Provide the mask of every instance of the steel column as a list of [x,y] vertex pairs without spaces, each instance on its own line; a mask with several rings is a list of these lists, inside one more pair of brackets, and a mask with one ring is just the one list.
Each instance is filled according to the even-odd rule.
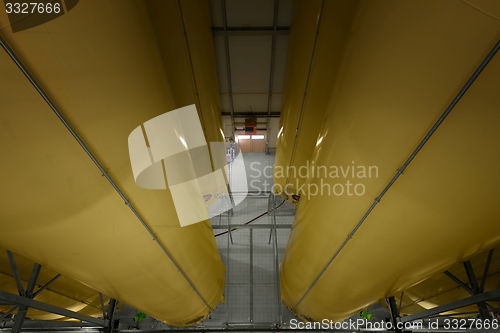
[[229,44],[228,33],[227,35],[228,30],[227,23],[226,0],[221,1],[222,12],[223,28],[222,32],[225,32],[224,39],[224,43],[226,63],[226,68],[228,84],[229,99],[230,105],[230,111],[231,119],[233,134],[233,140],[234,138],[234,132],[235,128],[234,119],[234,105],[232,92],[232,80],[230,60]]
[[[480,288],[475,275],[471,262],[468,259],[465,263],[464,261],[464,267],[466,271],[469,281],[472,287],[473,293],[474,295],[479,294],[481,293]],[[481,319],[485,319],[490,318],[490,316],[485,302],[483,301],[477,303],[477,307],[478,307]]]
[[[39,264],[35,263],[26,289],[24,295],[27,298],[33,298],[33,291],[41,269],[41,267]],[[12,333],[19,333],[21,330],[25,319],[27,314],[28,306],[24,305],[20,305],[14,320],[14,325],[12,329]]]
[[400,321],[400,317],[398,309],[396,303],[395,298],[392,296],[386,300],[389,306],[392,320],[393,325],[395,328],[395,332],[398,333],[402,333],[402,330],[397,328],[397,326]]
[[16,284],[19,293],[22,297],[25,293],[17,267],[14,256],[11,251],[7,251],[7,255],[10,263],[13,274]]
[[[266,149],[266,154],[269,154],[269,149],[268,145],[270,133],[270,127],[272,95],[274,78],[275,59],[276,47],[276,42],[277,38],[275,34],[272,35],[271,54],[270,74],[269,81],[269,88],[267,112],[268,114],[266,128],[267,128]],[[274,0],[274,8],[273,27],[273,31],[277,31],[278,18],[279,10],[279,0]]]
[[249,319],[250,323],[253,323],[254,312],[253,306],[254,308],[253,287],[254,280],[253,271],[253,229],[250,228],[249,233],[249,262],[250,280],[249,291],[250,295],[249,307],[250,305],[249,314]]
[[272,214],[271,214],[273,226],[274,234],[274,241],[273,245],[275,265],[275,284],[276,288],[277,306],[277,315],[278,329],[282,324],[282,314],[281,303],[280,290],[280,286],[279,273],[280,275],[279,266],[279,255],[278,240],[277,231],[276,224],[277,226],[276,215],[276,197],[273,193],[269,195],[272,196]]
[[472,289],[463,282],[450,272],[449,271],[445,271],[444,274],[454,281],[456,283],[462,288],[467,291],[470,295],[472,295],[474,294]]
[[488,275],[491,262],[494,253],[494,249],[493,249],[489,251],[487,259],[483,272],[483,276],[482,276],[480,288],[479,287],[480,292],[484,292],[484,289],[486,281]]
[[115,299],[111,298],[109,301],[108,305],[108,309],[107,311],[108,315],[107,332],[110,333],[113,331],[113,327],[114,317],[118,303]]
[[26,295],[24,296],[31,298],[33,297],[33,291],[35,287],[36,283],[37,280],[42,266],[37,263],[35,263],[29,280],[28,283],[27,287],[25,291]]

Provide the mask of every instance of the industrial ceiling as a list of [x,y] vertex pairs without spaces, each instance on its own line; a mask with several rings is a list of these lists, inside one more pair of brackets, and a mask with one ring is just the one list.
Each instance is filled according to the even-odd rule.
[[249,0],[239,1],[211,0],[210,4],[215,48],[222,114],[231,117],[233,127],[242,130],[245,118],[258,118],[258,129],[267,130],[269,126],[269,118],[279,116],[281,108],[291,16],[293,2],[289,0],[270,1],[266,0],[253,1]]

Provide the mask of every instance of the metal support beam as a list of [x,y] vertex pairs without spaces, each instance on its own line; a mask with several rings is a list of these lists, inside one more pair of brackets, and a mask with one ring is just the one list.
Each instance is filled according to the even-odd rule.
[[107,313],[108,315],[108,323],[107,332],[110,333],[113,331],[113,327],[114,317],[118,303],[115,299],[112,298],[109,300]]
[[20,306],[18,311],[14,319],[14,324],[12,328],[12,333],[20,333],[27,313],[28,307],[26,306]]
[[253,292],[254,288],[253,283],[254,283],[253,268],[253,229],[250,229],[249,232],[249,267],[250,275],[249,296],[249,322],[253,324],[254,314],[254,301]]
[[29,298],[13,294],[2,291],[0,291],[0,299],[6,301],[36,309],[48,312],[53,313],[87,322],[96,324],[100,326],[106,327],[108,323],[108,320],[95,318],[62,308],[48,304],[43,303]]
[[472,289],[463,282],[450,272],[449,271],[445,271],[444,274],[454,281],[456,283],[462,288],[467,291],[470,295],[472,295],[474,294]]
[[17,267],[14,256],[11,251],[7,251],[7,255],[10,263],[13,274],[16,284],[19,293],[22,297],[25,293]]
[[33,298],[34,298],[40,293],[47,288],[58,279],[61,277],[61,274],[57,274],[56,276],[49,281],[44,285],[37,290],[37,291],[33,293]]
[[396,304],[395,298],[392,296],[391,297],[387,299],[387,303],[388,303],[391,315],[392,322],[394,327],[395,327],[395,332],[398,333],[402,333],[402,330],[397,328],[400,321],[400,317],[397,305]]
[[436,315],[445,312],[482,302],[495,299],[500,298],[500,289],[496,289],[496,290],[475,295],[469,297],[464,299],[447,304],[443,305],[418,313],[407,316],[401,317],[401,322],[409,322]]
[[[215,27],[211,29],[214,36],[226,36],[224,37],[231,36],[267,36],[290,35],[290,27],[276,27],[278,28],[271,27],[265,27],[261,28],[253,27],[234,27],[228,28],[225,24],[223,28],[219,28]],[[225,8],[224,10],[223,17],[225,14]]]
[[[24,294],[25,298],[33,298],[33,291],[35,287],[41,268],[40,264],[35,263]],[[28,310],[28,306],[24,305],[20,305],[17,313],[14,320],[14,325],[12,329],[12,333],[20,333]]]
[[[468,259],[465,263],[464,261],[464,267],[466,271],[469,281],[472,287],[473,293],[474,295],[479,294],[481,293],[480,288],[475,275],[471,262]],[[478,307],[481,319],[485,319],[490,318],[490,317],[485,301],[482,301],[477,303],[477,307]]]
[[36,282],[38,278],[41,269],[41,265],[40,265],[37,263],[35,263],[29,280],[28,283],[27,287],[25,291],[25,296],[31,298],[33,297],[33,292],[36,285]]
[[488,254],[487,260],[485,265],[481,281],[480,288],[479,287],[480,292],[484,292],[484,289],[486,281],[488,275],[491,262],[494,253],[494,249],[491,249]]

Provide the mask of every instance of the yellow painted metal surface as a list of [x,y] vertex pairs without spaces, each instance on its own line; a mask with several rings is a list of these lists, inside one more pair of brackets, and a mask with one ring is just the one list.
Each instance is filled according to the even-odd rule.
[[[298,168],[307,164],[311,159],[312,152],[320,137],[318,137],[324,114],[334,87],[346,43],[353,14],[357,5],[357,1],[328,1],[315,0],[311,1],[294,1],[293,18],[292,22],[284,93],[283,106],[280,119],[280,129],[277,141],[274,182],[278,191],[286,189],[287,194],[304,194],[303,187],[306,171],[299,172]],[[284,172],[288,168],[297,170],[297,172]],[[315,41],[316,32],[318,37]]]
[[[195,102],[193,77],[181,72],[168,71],[174,67],[189,68],[185,42],[167,39],[181,34],[179,25],[171,28],[172,35],[165,36],[157,35],[160,16],[151,15],[167,2],[171,10],[161,12],[161,19],[178,21],[181,14],[176,1],[154,2],[85,0],[65,15],[40,26],[14,34],[10,30],[5,12],[0,12],[0,33],[18,55],[106,169],[186,275],[212,309],[222,300],[225,271],[208,221],[180,228],[169,191],[144,190],[134,184],[127,148],[127,138],[131,131],[141,123],[167,111]],[[0,98],[2,102],[0,116],[0,146],[2,153],[1,236],[0,245],[152,316],[175,326],[191,325],[204,319],[210,311],[118,195],[5,52],[0,51]],[[193,69],[200,95],[201,111],[208,140],[220,140],[220,109],[209,87],[216,86],[213,58],[195,55]],[[208,3],[181,1],[191,50],[203,54],[213,54],[212,42],[197,43],[204,39],[210,39]],[[185,51],[162,52],[165,44],[169,47],[177,46]],[[185,87],[185,95],[180,96],[179,86]]]
[[[308,320],[340,320],[384,298],[411,287],[419,282],[499,243],[500,239],[497,218],[500,212],[498,204],[500,176],[498,172],[500,157],[497,153],[500,149],[499,115],[500,55],[495,57],[402,175],[385,195],[351,239],[346,240],[372,204],[420,142],[500,37],[500,21],[488,13],[497,10],[499,2],[489,1],[490,12],[486,12],[461,1],[361,1],[357,6],[337,78],[322,119],[323,124],[319,133],[299,133],[299,141],[308,136],[323,138],[312,153],[311,163],[328,168],[328,175],[306,177],[306,194],[301,197],[281,268],[281,291],[284,302],[302,318]],[[291,146],[282,145],[277,148],[287,150]]]

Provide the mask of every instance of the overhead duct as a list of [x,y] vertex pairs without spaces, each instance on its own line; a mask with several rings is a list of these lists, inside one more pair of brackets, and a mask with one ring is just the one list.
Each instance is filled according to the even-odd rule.
[[[499,243],[500,235],[495,221],[500,212],[498,204],[500,176],[497,171],[500,157],[492,153],[500,149],[498,98],[495,88],[500,84],[500,57],[492,57],[496,48],[488,55],[500,35],[500,22],[490,15],[461,1],[389,1],[383,2],[359,1],[341,62],[337,80],[331,91],[308,170],[315,168],[315,175],[308,174],[298,206],[294,223],[281,267],[281,291],[284,302],[303,320],[341,320],[373,304],[413,285]],[[487,55],[490,62],[470,87],[464,85]],[[443,113],[448,105],[454,108],[443,122]],[[282,144],[278,149],[290,150],[290,145]],[[306,135],[299,132],[298,143]],[[498,2],[490,1],[489,5],[498,7]],[[317,62],[318,69],[326,63]]]
[[[225,271],[208,221],[181,229],[169,191],[144,191],[135,185],[129,162],[127,143],[128,134],[139,124],[169,110],[188,104],[198,104],[207,141],[221,141],[220,109],[210,90],[217,91],[213,58],[201,59],[201,54],[213,54],[210,24],[198,26],[196,18],[209,23],[208,5],[184,1],[141,2],[128,1],[116,6],[112,3],[97,1],[84,1],[66,14],[42,25],[14,34],[3,28],[1,35],[29,71],[24,74],[6,52],[0,52],[0,66],[2,110],[0,120],[4,130],[0,131],[1,148],[8,162],[2,164],[0,172],[7,176],[0,199],[2,203],[2,246],[133,307],[173,326],[193,325],[206,318],[222,299]],[[155,35],[156,18],[147,11],[161,11],[160,4],[170,6],[173,10],[162,12],[162,21],[180,23],[172,27],[170,39]],[[162,60],[162,48],[174,45],[177,49]],[[3,11],[0,15],[0,28],[8,26],[7,16]],[[188,74],[169,71],[175,66],[189,70]],[[205,39],[208,35],[207,42],[193,45],[193,38]],[[187,87],[185,93],[177,95],[176,86]],[[184,36],[179,42],[174,36]]]

